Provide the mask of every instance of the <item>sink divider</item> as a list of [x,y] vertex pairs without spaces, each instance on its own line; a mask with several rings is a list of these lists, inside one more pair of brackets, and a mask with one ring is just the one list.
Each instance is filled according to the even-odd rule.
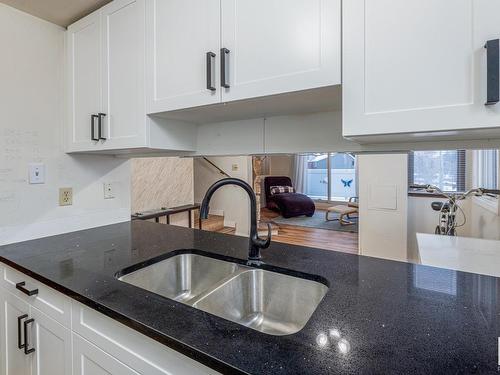
[[235,271],[214,284],[208,288],[203,292],[189,300],[182,302],[193,307],[196,307],[196,304],[203,299],[211,294],[224,285],[240,275],[241,274],[249,271],[251,268],[243,266],[237,264]]

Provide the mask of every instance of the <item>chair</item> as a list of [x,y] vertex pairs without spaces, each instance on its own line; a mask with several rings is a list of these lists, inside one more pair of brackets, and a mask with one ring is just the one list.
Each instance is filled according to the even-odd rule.
[[[326,221],[334,221],[338,220],[342,226],[355,224],[355,222],[351,221],[349,215],[355,214],[359,214],[359,205],[357,197],[350,197],[347,205],[338,205],[327,208],[325,216]],[[329,215],[331,213],[336,213],[340,216],[337,218],[330,218]],[[344,218],[347,217],[347,219]]]
[[286,193],[271,195],[271,186],[292,186],[291,179],[286,176],[267,176],[264,180],[266,199],[266,208],[282,213],[280,214],[285,218],[290,218],[305,215],[309,217],[313,216],[315,211],[315,205],[313,200],[306,195],[298,193]]

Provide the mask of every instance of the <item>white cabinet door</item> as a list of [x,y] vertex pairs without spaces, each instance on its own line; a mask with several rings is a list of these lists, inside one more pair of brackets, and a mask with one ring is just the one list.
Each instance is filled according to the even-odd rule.
[[67,134],[68,150],[73,151],[99,149],[100,142],[92,139],[98,139],[97,119],[91,117],[101,111],[101,69],[100,56],[101,52],[100,45],[101,36],[100,15],[98,11],[69,26],[67,33],[67,59],[68,97]]
[[[29,310],[29,305],[0,287],[0,375],[29,375],[31,372],[31,366],[32,354],[26,355],[23,350],[18,347],[24,343],[23,324],[28,318]],[[21,327],[21,332],[17,329]]]
[[421,1],[383,0],[378,1],[351,0],[343,2],[343,117],[344,136],[372,135],[396,133],[439,131],[500,126],[500,105],[486,107],[486,52],[484,45],[487,40],[500,37],[500,24],[497,19],[500,12],[500,2],[493,0],[425,0]]
[[222,47],[227,49],[226,66],[227,88],[223,89],[222,101],[228,101],[283,93],[332,85],[341,83],[341,0],[222,0]]
[[103,95],[102,112],[106,115],[102,117],[105,141],[102,148],[122,148],[144,146],[146,142],[146,129],[144,76],[145,58],[145,0],[116,0],[101,9],[102,31],[102,57]]
[[35,308],[31,307],[31,311],[30,318],[34,320],[31,326],[31,330],[28,336],[31,339],[30,346],[35,349],[33,356],[32,375],[64,375],[71,374],[71,333],[69,329],[64,327]]
[[92,344],[74,333],[72,334],[73,342],[73,375],[137,375],[139,373],[130,368]]
[[[199,106],[220,102],[219,78],[218,63],[220,44],[220,0],[151,0],[147,5],[147,44],[148,98],[149,105],[148,112],[152,113]],[[207,60],[207,56],[210,52],[216,55]],[[213,66],[210,71],[207,66],[209,62]],[[211,75],[211,83],[208,82],[207,75]],[[213,87],[213,91],[207,87]]]

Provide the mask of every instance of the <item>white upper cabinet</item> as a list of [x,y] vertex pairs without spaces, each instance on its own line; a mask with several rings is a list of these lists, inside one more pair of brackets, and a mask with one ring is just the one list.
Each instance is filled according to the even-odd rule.
[[[487,51],[484,47],[488,40],[500,38],[500,24],[497,19],[500,12],[500,2],[493,0],[428,0],[418,1],[386,0],[373,1],[361,0],[343,1],[343,135],[349,137],[392,134],[474,129],[500,126],[500,105],[485,105],[487,98],[487,55],[495,52],[492,47]],[[498,82],[491,88],[498,90]],[[498,78],[498,64],[495,71]]]
[[[163,151],[193,151],[196,137],[195,132],[195,125],[172,120],[148,117],[146,111],[146,6],[154,6],[151,0],[115,0],[69,27],[67,32],[68,64],[68,81],[69,103],[66,130],[67,152],[136,153],[143,153]],[[158,5],[165,5],[162,0]]]
[[148,49],[147,58],[149,107],[149,112],[159,112],[210,104],[220,102],[220,75],[217,69],[220,46],[220,0],[152,0],[148,2],[147,21],[147,43]]
[[147,119],[145,109],[145,39],[145,0],[116,0],[106,6],[68,27],[68,53],[70,106],[68,116],[71,126],[67,135],[68,152],[105,150],[146,146]]
[[220,61],[224,65],[221,70],[223,91],[222,101],[230,101],[277,94],[338,84],[341,82],[341,12],[340,0],[222,0],[222,47]]
[[266,96],[341,84],[341,5],[339,0],[151,0],[147,12],[147,55],[149,114]]
[[97,124],[97,114],[100,110],[101,100],[101,90],[100,39],[101,35],[100,22],[100,17],[98,13],[94,13],[70,26],[67,32],[67,52],[68,70],[67,74],[68,88],[68,103],[69,107],[67,121],[68,127],[68,142],[73,150],[79,150],[99,147]]
[[116,0],[103,8],[101,13],[103,30],[102,39],[102,61],[103,91],[102,112],[106,115],[102,119],[106,141],[102,144],[104,148],[114,148],[140,146],[146,144],[145,87],[145,64],[144,60],[145,52],[145,43],[144,39],[145,31],[145,2],[141,0]]

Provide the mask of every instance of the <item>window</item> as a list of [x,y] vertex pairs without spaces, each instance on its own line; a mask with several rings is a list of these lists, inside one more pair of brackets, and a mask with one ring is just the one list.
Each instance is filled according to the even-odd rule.
[[298,156],[298,160],[303,159],[306,164],[304,171],[305,175],[304,184],[302,191],[313,199],[329,201],[348,201],[350,197],[356,197],[356,159],[355,155],[348,153],[320,153],[302,156]]
[[314,199],[323,200],[328,200],[328,174],[327,172],[328,168],[327,164],[328,154],[313,154],[304,156],[308,165],[305,170],[305,189],[303,189],[303,193]]
[[[474,150],[472,154],[473,163],[472,164],[472,182],[474,188],[498,189],[499,183],[498,184],[499,151],[495,149],[489,150]],[[480,197],[473,197],[473,201],[478,205],[500,216],[500,208],[497,196],[484,195]]]
[[461,192],[465,190],[465,150],[443,150],[441,151],[417,151],[409,154],[409,185],[414,184],[429,184],[434,185],[447,192]]
[[498,189],[498,150],[493,149],[491,150],[474,150],[474,169],[473,174],[474,178],[474,187],[478,187],[492,189]]

